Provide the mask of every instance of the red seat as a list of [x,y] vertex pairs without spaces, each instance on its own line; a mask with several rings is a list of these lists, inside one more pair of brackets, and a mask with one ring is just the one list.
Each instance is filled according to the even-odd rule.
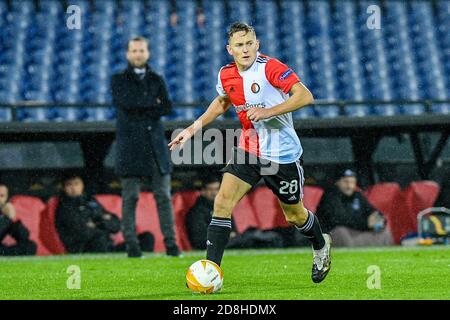
[[249,194],[251,204],[254,210],[258,223],[259,229],[266,230],[272,229],[278,227],[286,227],[291,226],[285,221],[284,215],[280,206],[277,198],[268,187],[257,187],[253,192]]
[[369,187],[365,192],[365,195],[372,206],[384,214],[387,220],[387,225],[391,232],[395,243],[400,244],[400,238],[407,233],[409,228],[407,218],[405,214],[406,213],[404,200],[400,186],[396,183],[381,183]]
[[324,191],[322,188],[314,186],[305,186],[304,189],[304,195],[303,202],[305,207],[314,213],[316,212],[318,206],[323,195]]
[[439,194],[440,190],[440,186],[436,182],[432,181],[419,181],[415,182],[412,182],[403,192],[404,197],[407,210],[407,217],[409,221],[410,230],[408,231],[417,232],[417,214],[421,211],[428,208],[433,207],[434,204]]
[[[266,230],[279,227],[292,227],[286,220],[278,199],[268,187],[259,187],[250,194],[251,203],[254,209],[254,212],[260,229]],[[319,187],[309,186],[305,186],[304,191],[304,197],[303,201],[306,208],[314,212],[315,212],[322,196],[324,191]]]
[[66,253],[64,246],[58,235],[55,224],[55,214],[57,206],[59,201],[57,197],[53,197],[49,199],[46,207],[41,211],[41,216],[39,230],[39,238],[48,250],[53,254],[61,254]]
[[[40,213],[46,207],[42,200],[36,197],[28,196],[17,195],[17,196],[12,197],[11,201],[14,206],[16,210],[16,218],[22,222],[25,227],[29,230],[30,234],[30,239],[34,241],[37,245],[37,255],[43,256],[44,255],[49,255],[50,253],[40,240],[39,235]],[[6,244],[12,244],[14,240],[11,239],[12,241]]]
[[172,200],[173,207],[174,213],[175,226],[179,244],[181,250],[187,251],[192,249],[188,236],[186,228],[185,219],[187,214],[192,207],[195,203],[200,195],[200,191],[181,191],[183,192],[178,192],[173,195]]
[[[104,194],[102,195],[96,195],[95,197],[96,199],[103,208],[108,211],[115,214],[121,219],[122,215],[122,199],[121,197],[117,195],[112,195]],[[113,238],[114,244],[124,243],[124,239],[122,231],[119,232],[113,235]]]
[[233,220],[237,229],[238,233],[244,233],[247,229],[252,228],[258,228],[259,224],[257,219],[256,214],[251,202],[251,195],[245,195],[236,206],[233,211]]

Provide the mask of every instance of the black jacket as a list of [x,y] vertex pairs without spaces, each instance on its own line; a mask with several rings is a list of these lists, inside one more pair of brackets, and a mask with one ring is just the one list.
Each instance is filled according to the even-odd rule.
[[[11,256],[28,255],[32,255],[36,254],[37,246],[35,242],[29,239],[30,234],[28,230],[22,223],[21,220],[13,221],[6,216],[0,212],[0,256]],[[13,245],[3,245],[2,242],[7,235],[10,235],[17,243]]]
[[133,67],[129,66],[124,71],[112,76],[111,85],[113,103],[117,109],[117,124],[116,139],[117,143],[116,156],[116,174],[120,176],[137,177],[152,176],[152,169],[148,160],[154,157],[162,174],[171,173],[171,165],[164,126],[160,120],[161,116],[170,114],[172,110],[172,105],[163,79],[147,66],[145,76],[142,81],[134,71]]
[[[55,225],[60,238],[68,252],[83,252],[85,248],[100,232],[108,236],[103,238],[109,238],[109,235],[116,233],[120,230],[120,221],[118,217],[113,214],[106,211],[94,198],[84,195],[77,197],[69,197],[63,194],[59,197],[59,201],[55,216]],[[106,221],[103,217],[104,213],[110,215],[110,219]],[[95,228],[89,227],[87,223],[91,221],[95,224]],[[111,244],[112,247],[112,239]]]
[[18,243],[29,241],[29,233],[28,229],[24,226],[20,220],[14,222],[9,218],[5,215],[0,212],[0,244],[8,234]]
[[323,232],[329,232],[334,228],[338,226],[345,226],[356,230],[365,231],[369,231],[368,220],[369,215],[377,210],[372,207],[362,193],[356,192],[350,197],[347,196],[340,192],[338,188],[335,185],[334,187],[326,191],[323,196],[317,209],[317,213]]

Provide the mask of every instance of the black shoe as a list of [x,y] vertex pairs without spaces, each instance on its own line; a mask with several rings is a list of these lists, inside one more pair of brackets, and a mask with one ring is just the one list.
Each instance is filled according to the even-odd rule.
[[138,258],[142,257],[142,253],[140,248],[139,245],[129,245],[131,246],[127,246],[127,254],[129,258]]
[[176,245],[169,246],[167,247],[166,252],[167,256],[177,257],[181,256],[181,253],[177,245],[175,244]]
[[327,275],[330,270],[331,266],[331,237],[327,234],[323,234],[325,241],[325,247],[319,250],[314,250],[314,254],[312,272],[312,281],[315,283],[319,283],[323,281]]

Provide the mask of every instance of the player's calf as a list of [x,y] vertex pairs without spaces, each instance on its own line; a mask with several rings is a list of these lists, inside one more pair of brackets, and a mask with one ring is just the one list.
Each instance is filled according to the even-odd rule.
[[241,198],[247,193],[251,186],[233,175],[225,173],[220,190],[215,199],[213,216],[207,232],[207,253],[206,258],[220,265],[225,248],[228,243],[231,231],[231,217],[232,211]]
[[233,200],[230,196],[225,193],[223,193],[219,192],[216,197],[214,203],[214,217],[225,218],[231,219],[232,210],[235,205],[234,201]]
[[303,208],[302,207],[297,205],[292,209],[288,210],[284,209],[285,218],[288,223],[295,226],[299,226],[304,225],[308,218],[309,213],[308,213],[307,209]]
[[232,226],[231,225],[231,217],[232,207],[230,199],[224,194],[219,192],[215,199],[213,216],[207,231],[207,252],[206,259],[214,262],[220,266],[224,251],[224,250],[229,240]]
[[322,232],[318,218],[310,211],[304,207],[302,202],[297,203],[299,204],[291,205],[281,203],[286,219],[289,223],[295,226],[303,235],[309,239],[315,251],[323,248],[325,244],[325,240],[322,234]]
[[214,262],[220,266],[223,255],[225,247],[228,243],[232,227],[231,224],[231,218],[222,218],[213,216],[213,217],[207,231],[207,250],[206,259]]
[[307,219],[305,223],[301,225],[296,225],[296,227],[303,235],[309,239],[315,251],[323,248],[325,244],[325,240],[323,236],[320,224],[318,219],[312,212],[308,210],[308,214]]

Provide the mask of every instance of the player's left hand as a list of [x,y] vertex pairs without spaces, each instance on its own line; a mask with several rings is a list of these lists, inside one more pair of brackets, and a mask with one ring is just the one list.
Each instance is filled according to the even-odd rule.
[[249,120],[257,122],[257,121],[266,119],[271,117],[272,116],[270,109],[260,108],[253,108],[248,110],[247,111],[247,117]]

